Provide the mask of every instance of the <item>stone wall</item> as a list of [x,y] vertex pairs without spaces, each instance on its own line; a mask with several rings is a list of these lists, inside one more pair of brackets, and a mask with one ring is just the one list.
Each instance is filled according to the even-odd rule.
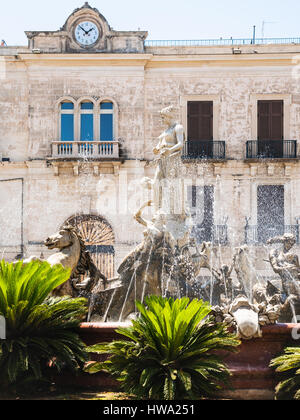
[[[29,51],[8,56],[6,49],[0,50],[0,75],[1,79],[0,100],[0,153],[12,162],[0,162],[0,180],[21,178],[25,181],[23,203],[13,201],[9,183],[1,185],[2,212],[7,213],[10,223],[6,224],[2,213],[0,233],[0,250],[13,259],[20,250],[19,245],[5,240],[13,230],[21,237],[20,205],[23,206],[23,243],[26,254],[45,252],[41,242],[50,234],[57,231],[64,221],[76,214],[100,214],[110,222],[116,235],[116,266],[142,237],[142,230],[133,220],[133,211],[139,207],[136,192],[139,178],[154,174],[149,161],[153,159],[152,149],[163,129],[159,114],[163,107],[173,104],[177,110],[178,119],[186,125],[186,104],[188,100],[211,98],[215,104],[214,140],[226,140],[226,160],[222,162],[183,163],[187,178],[215,186],[215,223],[220,224],[228,217],[230,247],[222,247],[222,259],[230,261],[233,247],[243,243],[246,216],[255,226],[257,209],[256,196],[257,185],[281,184],[285,186],[285,223],[291,226],[300,215],[299,197],[300,192],[299,161],[250,162],[245,160],[246,140],[255,139],[256,103],[259,98],[282,98],[285,103],[285,139],[299,140],[300,136],[300,96],[298,79],[295,70],[300,51],[299,46],[269,46],[259,49],[259,53],[233,55],[227,47],[219,50],[174,50],[147,49],[146,54],[33,54]],[[116,162],[99,162],[96,173],[92,164],[80,163],[77,175],[72,162],[52,162],[51,157],[51,142],[58,139],[58,100],[68,95],[77,100],[82,97],[112,98],[118,106],[118,136],[121,140],[123,158]],[[263,276],[269,273],[269,266],[262,261],[267,255],[267,248],[252,252],[260,257],[259,268]],[[117,197],[117,213],[104,204],[112,201],[112,195]],[[131,212],[123,211],[126,198],[130,200]],[[16,220],[15,229],[12,220]]]

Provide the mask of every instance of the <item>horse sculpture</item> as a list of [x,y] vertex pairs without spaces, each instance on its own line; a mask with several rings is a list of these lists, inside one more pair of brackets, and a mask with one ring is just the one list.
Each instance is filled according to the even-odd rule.
[[[35,256],[32,256],[22,262],[25,264],[35,260],[46,261],[52,266],[59,264],[66,268],[71,269],[71,274],[69,280],[54,290],[52,295],[59,296],[63,296],[68,295],[74,297],[81,295],[88,297],[90,290],[98,284],[101,279],[105,287],[107,279],[98,269],[93,262],[89,253],[86,249],[83,239],[73,226],[65,225],[59,231],[59,232],[47,238],[44,243],[49,250],[58,249],[59,251],[51,255],[45,260]],[[83,285],[79,283],[79,277],[86,274],[89,271],[90,276]]]

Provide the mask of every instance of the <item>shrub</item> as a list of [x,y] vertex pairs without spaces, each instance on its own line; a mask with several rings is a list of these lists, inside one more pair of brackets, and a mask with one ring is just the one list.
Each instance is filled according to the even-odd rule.
[[86,314],[86,299],[72,299],[68,297],[55,298],[49,296],[52,290],[67,280],[71,271],[64,269],[61,265],[52,267],[46,262],[34,261],[25,265],[20,261],[16,265],[0,261],[0,314],[6,319],[6,340],[0,340],[0,386],[6,386],[10,384],[17,384],[26,379],[33,378],[37,380],[42,379],[46,368],[50,364],[59,370],[65,366],[76,370],[87,358],[84,345],[79,338],[77,331],[81,318]]
[[282,381],[277,385],[276,390],[276,399],[286,400],[293,399],[300,400],[300,347],[293,348],[289,347],[285,349],[284,354],[272,360],[270,364],[271,367],[277,367],[275,372],[286,372],[287,378]]
[[220,357],[216,355],[216,351],[223,350],[234,351],[240,343],[234,336],[229,333],[224,325],[214,323],[208,315],[212,309],[208,303],[196,300],[191,301],[187,298],[175,300],[152,296],[145,299],[146,306],[138,302],[137,307],[141,316],[128,328],[120,328],[116,331],[128,339],[92,346],[87,350],[95,353],[111,355],[106,362],[96,362],[85,368],[88,372],[93,373],[103,370],[110,373],[119,380],[124,391],[140,398],[174,400],[174,399],[197,398],[214,394],[228,381],[230,374],[228,370]]

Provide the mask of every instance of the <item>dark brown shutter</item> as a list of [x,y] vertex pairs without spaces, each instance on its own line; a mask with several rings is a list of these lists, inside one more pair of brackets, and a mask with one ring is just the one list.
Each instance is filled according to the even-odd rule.
[[281,100],[275,101],[258,101],[258,140],[283,140],[283,101]]
[[206,141],[213,141],[213,101],[193,101],[188,103],[188,141],[195,141],[199,140]]

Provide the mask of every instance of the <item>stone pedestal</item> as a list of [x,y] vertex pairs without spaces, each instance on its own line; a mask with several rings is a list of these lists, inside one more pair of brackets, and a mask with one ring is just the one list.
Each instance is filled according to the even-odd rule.
[[[269,364],[272,359],[282,353],[285,347],[298,345],[299,343],[292,338],[293,328],[300,332],[300,324],[278,324],[276,325],[262,327],[263,338],[258,338],[247,341],[242,341],[239,352],[235,354],[230,353],[225,355],[225,360],[232,373],[231,383],[233,390],[227,389],[222,392],[221,397],[223,398],[248,400],[267,399],[273,399],[275,386],[279,381],[274,369],[269,368]],[[88,374],[81,374],[77,376],[60,376],[57,380],[58,384],[90,388],[114,390],[118,390],[118,384],[107,375],[102,373],[92,375]],[[83,341],[89,345],[111,341],[120,337],[115,331],[121,324],[98,323],[92,324],[83,323],[81,326],[80,334]],[[99,355],[92,355],[92,360],[101,360]]]
[[269,368],[270,361],[282,353],[285,347],[299,345],[299,342],[293,340],[292,335],[293,329],[296,328],[300,331],[300,324],[276,324],[262,327],[262,338],[257,338],[246,341],[242,341],[239,352],[235,354],[229,354],[225,356],[225,361],[233,374],[231,382],[233,390],[225,390],[222,394],[223,398],[242,399],[273,399],[275,387],[279,381],[278,376],[273,368]]

